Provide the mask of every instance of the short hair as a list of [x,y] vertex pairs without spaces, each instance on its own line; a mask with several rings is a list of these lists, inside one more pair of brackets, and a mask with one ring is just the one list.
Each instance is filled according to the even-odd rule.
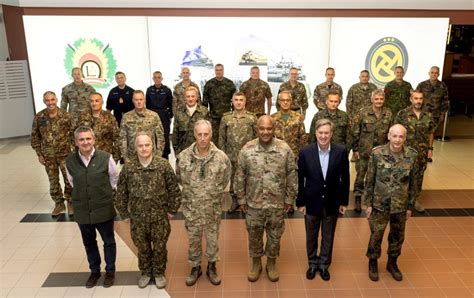
[[181,68],[181,72],[186,69],[189,71],[190,71],[189,67],[185,66]]
[[197,120],[194,126],[194,127],[193,131],[195,135],[196,133],[196,131],[197,127],[203,124],[207,125],[209,129],[211,137],[212,135],[212,125],[209,120],[204,119],[201,119]]
[[399,65],[395,67],[394,71],[397,71],[395,70],[400,69],[404,72],[405,72],[404,68],[402,68],[404,67]]
[[154,144],[152,135],[148,132],[144,131],[140,131],[136,133],[134,142],[134,146],[136,146],[136,142],[138,137],[141,136],[146,136],[150,138],[152,145],[153,149],[154,148]]
[[162,72],[160,71],[155,71],[154,70],[153,75],[158,74],[162,75]]
[[411,99],[414,93],[422,94],[420,95],[424,96],[423,91],[420,89],[416,89],[412,91],[410,95],[410,97]]
[[293,70],[297,70],[299,73],[299,68],[293,66],[289,69],[289,73],[290,72]]
[[330,70],[336,71],[335,70],[333,67],[327,67],[325,73],[326,73]]
[[53,95],[57,100],[57,98],[56,94],[52,91],[47,91],[45,92],[44,92],[43,96],[43,100],[45,99],[47,95]]
[[385,93],[383,89],[377,89],[373,91],[371,95],[371,99],[375,98],[376,95],[382,95],[385,99]]
[[190,91],[194,91],[196,95],[197,96],[199,92],[197,88],[193,86],[189,86],[185,89],[184,94],[186,94],[186,92]]
[[370,75],[369,71],[364,69],[364,70],[361,71],[360,74],[364,73],[368,73],[366,74]]
[[89,98],[94,95],[98,95],[103,101],[103,96],[98,92],[92,92],[89,94]]
[[115,74],[115,76],[120,75],[124,75],[122,76],[126,77],[125,73],[121,71],[117,71]]
[[75,67],[71,69],[71,75],[74,71],[75,70],[79,70],[81,73],[82,75],[82,69],[79,67]]
[[440,72],[440,68],[437,66],[432,66],[430,69],[430,70],[434,68],[436,68],[438,72]]
[[95,137],[95,135],[93,129],[91,127],[84,125],[82,125],[78,127],[74,130],[74,138],[78,138],[77,137],[80,133],[89,132],[90,132],[94,139]]
[[133,95],[138,94],[140,94],[144,96],[145,95],[143,91],[141,90],[134,90],[132,94],[132,96],[133,98]]
[[315,131],[316,131],[321,127],[327,125],[331,126],[330,127],[331,132],[332,132],[334,128],[334,124],[331,120],[324,118],[323,119],[319,119],[315,124]]
[[259,126],[264,119],[269,119],[271,121],[273,128],[275,127],[276,123],[275,119],[272,117],[268,115],[263,115],[259,117],[257,121],[257,127]]
[[224,65],[220,63],[217,64],[213,67],[215,68],[220,67],[224,68]]
[[237,96],[243,96],[246,100],[246,96],[244,92],[238,91],[234,93],[232,97],[233,98]]
[[331,95],[338,95],[338,96],[340,100],[340,92],[337,90],[333,89],[329,91],[326,98],[330,97],[328,96]]
[[255,65],[256,66],[252,66],[250,70],[251,70],[251,71],[255,69],[260,71],[259,67]]
[[283,94],[288,94],[291,101],[292,99],[292,95],[290,90],[284,89],[286,90],[282,90],[278,95],[278,99],[280,99],[280,96]]

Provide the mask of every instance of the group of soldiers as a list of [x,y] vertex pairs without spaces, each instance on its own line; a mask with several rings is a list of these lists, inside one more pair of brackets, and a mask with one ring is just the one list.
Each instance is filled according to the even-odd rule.
[[[215,77],[205,84],[202,96],[198,85],[191,81],[189,67],[182,68],[180,81],[173,90],[162,84],[162,72],[153,72],[153,84],[145,92],[127,87],[125,73],[117,72],[115,76],[117,86],[109,92],[104,112],[102,95],[84,82],[79,67],[72,70],[73,82],[63,87],[59,109],[56,95],[50,90],[43,97],[46,108],[36,115],[33,122],[31,143],[47,173],[50,181],[50,192],[55,205],[51,215],[56,216],[66,211],[71,215],[75,214],[71,198],[72,187],[66,178],[65,157],[75,150],[73,131],[79,127],[90,127],[94,133],[96,149],[110,154],[115,161],[124,163],[117,188],[116,207],[123,218],[131,218],[132,238],[139,250],[139,265],[142,275],[138,284],[144,288],[152,278],[161,287],[165,286],[166,242],[170,231],[169,220],[181,204],[189,239],[189,262],[192,268],[186,284],[192,286],[201,274],[201,238],[205,235],[207,243],[206,253],[209,263],[206,274],[214,285],[221,283],[214,264],[218,259],[217,240],[220,220],[222,195],[229,183],[232,202],[229,214],[239,209],[245,212],[249,241],[250,256],[255,259],[249,275],[250,282],[257,280],[262,269],[260,257],[267,254],[267,276],[273,281],[279,280],[275,262],[279,249],[279,241],[284,229],[284,213],[293,211],[297,188],[296,165],[300,148],[315,142],[316,124],[320,119],[328,119],[333,123],[332,142],[344,145],[348,153],[352,149],[357,175],[354,187],[356,211],[360,212],[365,179],[371,175],[372,149],[387,144],[390,126],[401,123],[406,131],[406,144],[416,151],[416,171],[417,197],[420,192],[426,164],[433,154],[433,135],[448,108],[447,86],[438,79],[440,69],[434,65],[430,70],[428,80],[421,82],[415,90],[403,79],[404,71],[399,65],[395,70],[395,79],[387,84],[383,91],[369,81],[369,71],[360,71],[360,82],[350,87],[346,100],[346,112],[339,109],[342,98],[342,87],[334,82],[335,72],[333,68],[326,68],[326,81],[315,88],[313,99],[319,111],[314,115],[308,136],[304,126],[308,101],[305,85],[297,81],[299,69],[291,68],[288,81],[281,84],[276,105],[278,111],[270,116],[272,96],[269,84],[261,79],[258,66],[251,67],[249,80],[243,82],[238,92],[232,81],[224,77],[224,66],[218,63],[215,67]],[[171,152],[171,143],[176,157],[176,176],[166,160]],[[59,183],[59,170],[63,174],[65,186],[63,193]],[[264,252],[262,236],[266,228],[267,244]],[[414,208],[421,212],[424,208],[414,199]],[[367,207],[379,208],[366,198]],[[170,125],[173,118],[173,132],[170,139]]]

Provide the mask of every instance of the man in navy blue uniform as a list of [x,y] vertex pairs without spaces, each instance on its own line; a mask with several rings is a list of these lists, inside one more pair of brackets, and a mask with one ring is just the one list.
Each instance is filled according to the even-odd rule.
[[132,100],[134,89],[126,85],[126,75],[120,71],[115,73],[115,78],[117,86],[111,89],[107,98],[106,104],[106,108],[109,112],[113,111],[113,114],[116,120],[119,127],[120,127],[122,116],[126,113],[134,109],[134,106]]

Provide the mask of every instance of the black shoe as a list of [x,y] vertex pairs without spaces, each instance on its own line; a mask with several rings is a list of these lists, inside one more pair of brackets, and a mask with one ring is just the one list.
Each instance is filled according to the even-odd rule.
[[310,280],[314,279],[318,270],[316,269],[318,268],[313,267],[309,267],[306,273],[306,277],[309,281]]
[[91,288],[97,285],[97,283],[101,276],[101,273],[93,273],[95,272],[91,273],[91,274],[86,282],[86,288]]
[[433,162],[432,158],[428,158],[427,161],[431,163],[432,162]]
[[378,281],[379,280],[379,276],[378,269],[377,259],[374,258],[372,259],[373,258],[369,259],[369,276],[370,280],[374,281]]
[[114,285],[115,276],[115,272],[106,272],[103,284],[104,288],[107,288],[112,286],[113,285]]
[[287,211],[287,214],[291,214],[290,215],[294,214],[295,211],[293,207],[291,208]]
[[322,268],[320,269],[319,270],[320,274],[322,279],[325,281],[329,281],[330,279],[330,274],[327,268]]
[[389,273],[391,273],[392,277],[397,281],[402,281],[403,277],[397,265],[397,257],[389,257],[386,268]]

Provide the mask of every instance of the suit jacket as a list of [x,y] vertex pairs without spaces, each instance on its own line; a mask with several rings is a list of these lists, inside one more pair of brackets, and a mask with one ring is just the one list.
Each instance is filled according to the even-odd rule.
[[299,153],[298,166],[298,182],[299,186],[296,204],[299,207],[305,206],[307,215],[320,215],[324,207],[328,215],[334,215],[338,213],[340,205],[347,206],[349,197],[349,163],[346,148],[342,145],[332,143],[329,155],[329,160],[326,179],[324,179],[319,156],[317,143],[313,143],[304,147]]

